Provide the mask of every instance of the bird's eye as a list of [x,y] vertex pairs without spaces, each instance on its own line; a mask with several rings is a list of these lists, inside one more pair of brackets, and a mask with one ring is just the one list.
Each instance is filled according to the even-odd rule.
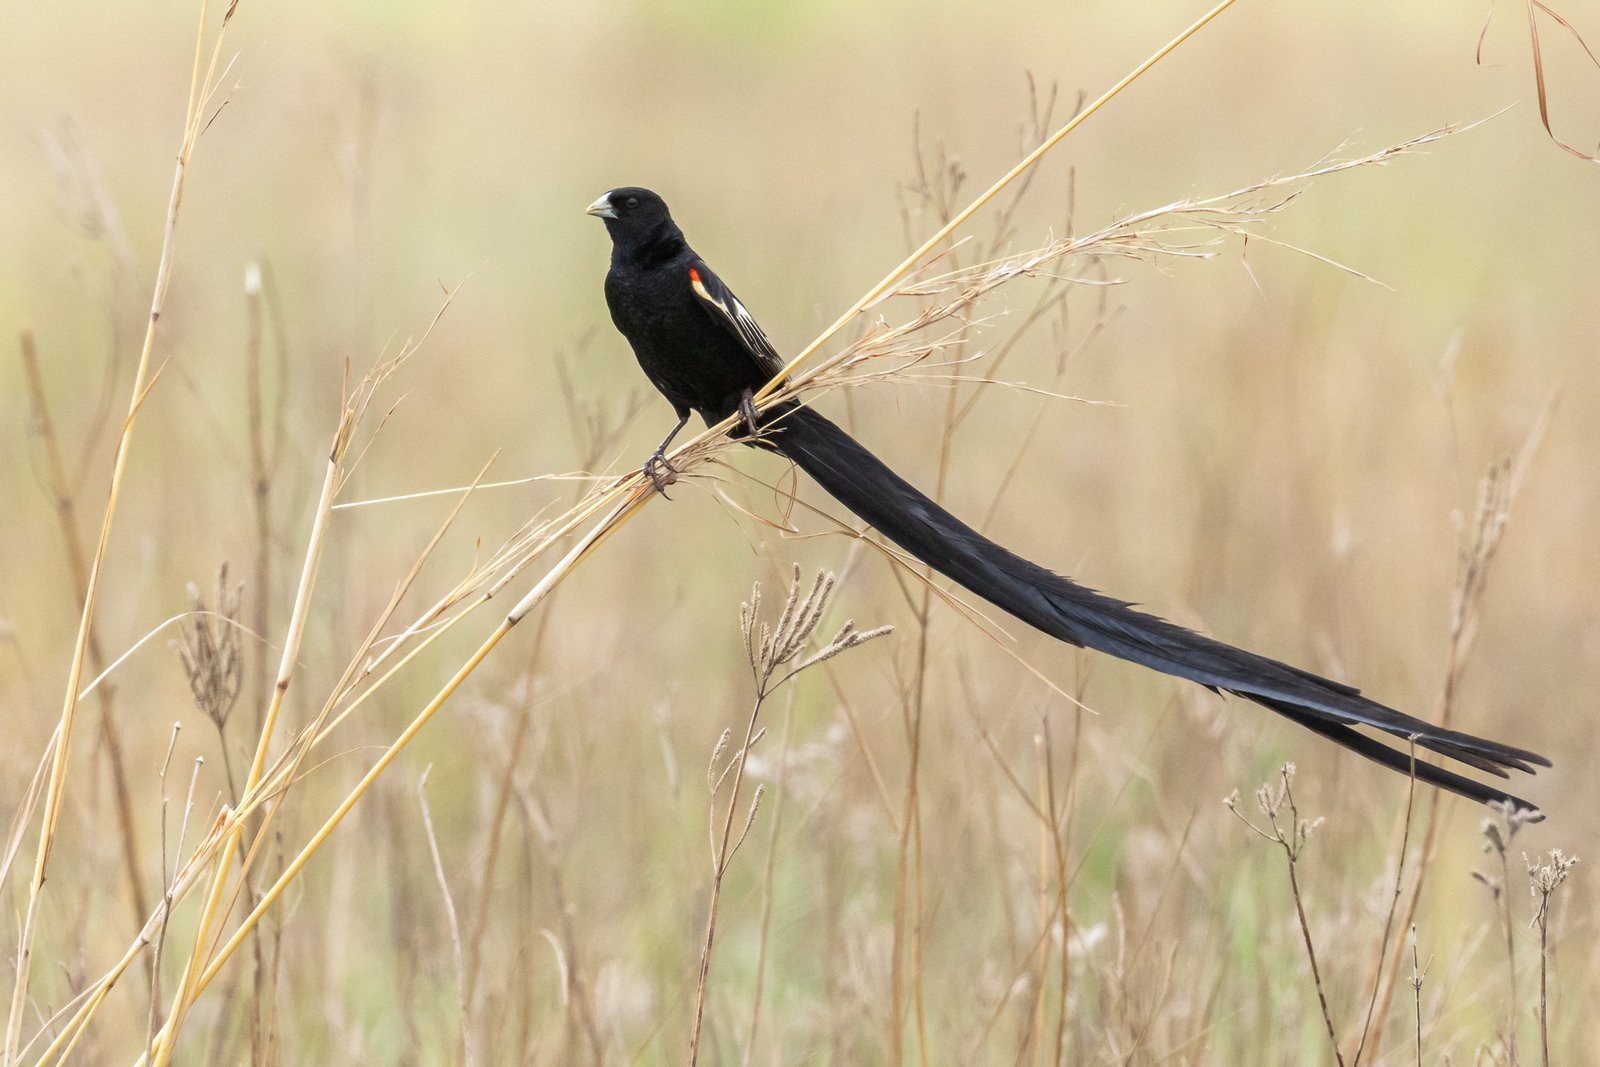
[[631,207],[637,207],[639,202],[637,196],[629,196],[626,201],[626,206]]

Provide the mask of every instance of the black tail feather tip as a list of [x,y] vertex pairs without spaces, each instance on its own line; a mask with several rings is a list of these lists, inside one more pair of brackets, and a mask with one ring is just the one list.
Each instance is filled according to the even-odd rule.
[[[1431,763],[1415,758],[1414,752],[1396,749],[1346,724],[1338,723],[1294,705],[1277,702],[1260,701],[1264,705],[1348,750],[1390,769],[1412,777],[1419,781],[1486,805],[1506,805],[1524,821],[1538,822],[1546,818],[1541,808],[1529,801]],[[1532,762],[1550,766],[1548,759],[1520,750],[1506,750],[1518,752]],[[1518,762],[1508,764],[1530,773],[1534,771]],[[1502,777],[1510,777],[1504,770],[1492,769]],[[1422,743],[1424,738],[1412,736],[1411,741]]]

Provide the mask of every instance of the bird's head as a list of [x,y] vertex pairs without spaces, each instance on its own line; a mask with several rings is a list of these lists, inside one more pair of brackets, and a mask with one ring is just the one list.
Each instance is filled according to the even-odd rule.
[[651,190],[639,187],[621,187],[606,192],[586,209],[586,213],[602,218],[613,237],[650,234],[665,222],[670,222],[670,214],[664,200]]

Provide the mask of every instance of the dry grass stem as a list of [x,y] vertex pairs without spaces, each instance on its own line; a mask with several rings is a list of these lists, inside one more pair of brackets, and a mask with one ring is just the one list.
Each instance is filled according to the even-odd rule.
[[1415,1051],[1415,1062],[1418,1067],[1422,1066],[1423,1046],[1421,992],[1427,969],[1420,964],[1416,927],[1410,928],[1409,937],[1413,964],[1411,982],[1414,993]]
[[790,705],[785,712],[782,742],[778,756],[774,788],[776,795],[769,823],[766,860],[763,873],[761,908],[750,1021],[742,1058],[742,1067],[750,1067],[759,1035],[773,901],[779,835],[782,825],[785,802],[785,786],[791,749],[793,719],[792,690]]
[[[146,1049],[153,1047],[156,1031],[158,1007],[161,1001],[160,982],[160,959],[164,947],[169,909],[165,909],[152,954],[150,968],[150,1000],[147,1032]],[[170,885],[168,872],[167,811],[168,799],[166,789],[167,775],[181,729],[181,722],[175,722],[159,774],[161,797],[161,845],[162,883],[164,887]],[[185,821],[186,826],[188,812],[186,806]],[[180,831],[180,851],[182,835]]]
[[[1396,855],[1396,868],[1394,885],[1384,922],[1383,931],[1376,958],[1380,961],[1386,957],[1397,911],[1403,894],[1406,857],[1409,845],[1412,816],[1415,802],[1417,781],[1416,772],[1417,751],[1414,737],[1408,739],[1410,771],[1406,804],[1403,817],[1403,829],[1399,849]],[[1373,1016],[1380,990],[1378,981],[1375,976],[1365,1017],[1361,1025],[1359,1042],[1351,1061],[1351,1067],[1358,1067],[1372,1027]],[[1412,948],[1415,953],[1415,924],[1410,925],[1412,937]]]
[[[56,515],[78,611],[82,612],[88,592],[89,574],[76,507],[76,492],[68,471],[46,398],[35,342],[31,332],[23,330],[19,341],[28,389],[31,422],[42,443],[45,457],[44,480],[55,502]],[[101,721],[101,735],[112,776],[117,817],[131,905],[137,922],[148,912],[141,875],[138,840],[120,730],[116,722],[114,691],[107,687],[98,693]],[[88,662],[99,676],[108,669],[99,638],[91,628],[88,638]],[[33,798],[29,798],[18,815],[25,816],[32,812]],[[0,885],[9,866],[9,855],[5,864],[0,864]],[[92,441],[83,446],[86,459],[92,445]]]
[[[1600,163],[1600,153],[1585,151],[1555,133],[1550,116],[1549,94],[1538,20],[1538,15],[1543,14],[1564,30],[1583,52],[1596,70],[1600,72],[1600,60],[1577,29],[1563,16],[1540,0],[1524,0],[1536,95],[1541,123],[1550,139],[1564,151],[1580,159],[1593,163]],[[1480,33],[1479,54],[1481,62],[1482,38]],[[1487,19],[1483,28],[1486,34],[1488,26]]]
[[[816,632],[835,586],[834,574],[819,571],[807,589],[796,564],[784,604],[773,622],[763,617],[761,584],[754,584],[750,598],[740,605],[737,619],[756,691],[739,748],[726,755],[733,730],[726,727],[714,745],[707,771],[707,784],[712,803],[707,812],[710,838],[711,881],[704,942],[700,957],[688,1054],[691,1067],[698,1061],[722,885],[729,866],[752,829],[765,793],[765,783],[758,786],[746,810],[740,831],[733,831],[750,754],[765,733],[757,724],[768,697],[812,666],[892,631],[892,626],[859,632],[851,619],[816,652],[792,667]],[[726,783],[729,788],[719,821],[716,803]]]
[[431,763],[419,778],[416,789],[434,872],[444,904],[452,942],[456,972],[459,1006],[461,1017],[461,1037],[464,1063],[469,1067],[475,1063],[472,1038],[472,1020],[468,997],[468,985],[459,920],[440,853],[426,796],[426,781],[432,769]]
[[[272,590],[273,536],[272,495],[273,478],[281,462],[286,434],[283,406],[288,396],[288,360],[285,351],[284,331],[275,291],[264,297],[264,272],[261,263],[253,262],[246,266],[244,285],[246,319],[245,360],[246,412],[252,509],[255,522],[255,555],[253,571],[252,628],[261,635],[270,632]],[[276,410],[268,415],[263,366],[263,354],[266,316],[263,305],[271,298],[278,353],[275,393]],[[268,647],[263,643],[253,647],[251,685],[265,688],[268,673]],[[262,722],[252,724],[259,735]]]

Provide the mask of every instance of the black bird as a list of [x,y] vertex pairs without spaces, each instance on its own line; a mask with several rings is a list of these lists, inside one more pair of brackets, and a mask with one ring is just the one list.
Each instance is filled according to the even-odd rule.
[[[810,407],[789,403],[756,415],[750,397],[784,369],[784,362],[743,304],[688,244],[661,197],[645,188],[613,188],[586,210],[603,219],[614,246],[604,291],[614,324],[631,345],[646,376],[673,406],[679,421],[643,467],[660,489],[671,476],[664,451],[694,412],[711,425],[739,411],[744,417],[736,436],[789,458],[846,507],[895,544],[965,588],[1053,637],[1254,701],[1381,765],[1408,774],[1413,764],[1409,752],[1382,743],[1354,727],[1367,726],[1505,779],[1508,767],[1530,773],[1550,762],[1535,753],[1433,725],[1366,698],[1355,688],[1214,640],[1144,612],[1040,567],[983,537],[896,474],[851,436]],[[1419,759],[1415,775],[1426,782],[1481,802],[1505,802],[1534,813],[1534,804]]]

